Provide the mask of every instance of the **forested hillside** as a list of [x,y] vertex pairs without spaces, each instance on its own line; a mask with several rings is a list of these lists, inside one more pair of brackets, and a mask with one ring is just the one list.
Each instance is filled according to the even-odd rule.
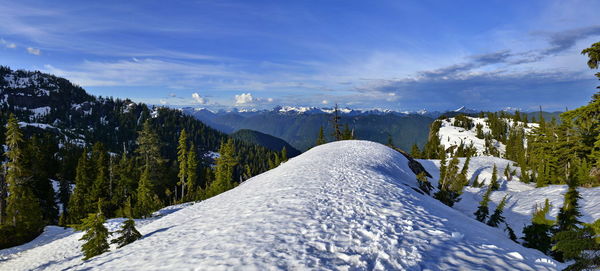
[[[14,71],[7,67],[0,67],[0,144],[4,145],[5,165],[0,183],[0,247],[11,246],[31,239],[41,232],[44,225],[51,224],[69,225],[76,224],[89,213],[96,213],[98,204],[106,217],[123,216],[142,217],[165,205],[210,197],[233,187],[244,180],[269,169],[281,154],[255,144],[230,139],[227,135],[210,128],[194,118],[174,109],[149,107],[132,101],[91,96],[65,79],[38,72]],[[210,151],[218,151],[222,156],[214,161],[205,155]]]

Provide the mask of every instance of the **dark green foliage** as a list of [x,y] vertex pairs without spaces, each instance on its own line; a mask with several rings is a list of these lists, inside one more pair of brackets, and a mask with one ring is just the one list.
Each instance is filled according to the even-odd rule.
[[532,220],[532,224],[526,226],[523,230],[524,237],[523,238],[523,246],[531,248],[537,249],[546,254],[549,253],[552,246],[551,233],[552,228],[555,222],[546,218],[546,217],[550,210],[551,206],[547,198],[543,207],[536,205],[533,212]]
[[80,240],[86,241],[82,246],[82,251],[84,255],[84,260],[87,260],[93,257],[109,251],[110,247],[108,242],[108,238],[110,234],[108,230],[104,225],[106,221],[101,209],[102,204],[100,200],[98,203],[98,209],[97,213],[91,213],[85,218],[81,220],[81,224],[75,226],[76,230],[85,231],[85,233]]
[[324,135],[324,130],[323,126],[320,126],[319,131],[319,132],[315,145],[321,145],[326,143],[327,142]]
[[518,243],[516,234],[515,233],[513,229],[506,223],[505,224],[505,231],[507,231],[508,237],[513,241]]
[[489,209],[488,204],[490,200],[490,196],[492,191],[491,186],[489,186],[479,204],[478,208],[474,214],[477,220],[481,222],[485,222],[486,219],[489,214]]
[[420,189],[428,195],[430,194],[432,189],[433,189],[433,185],[428,180],[425,172],[421,172],[417,175],[417,179],[418,183]]
[[569,185],[568,191],[564,194],[564,203],[557,216],[557,232],[566,231],[570,231],[576,229],[581,222],[578,219],[582,216],[578,202],[581,197],[574,182]]
[[467,130],[471,130],[474,126],[473,120],[464,115],[458,115],[454,117],[454,121],[453,126],[465,128],[463,129]]
[[118,237],[111,241],[111,243],[117,244],[119,249],[120,248],[133,242],[141,238],[142,236],[137,230],[135,227],[135,221],[130,218],[123,222],[123,223],[120,230],[117,231]]
[[[233,138],[250,144],[254,144],[262,146],[272,151],[279,151],[286,147],[289,158],[294,157],[300,154],[301,152],[293,147],[284,140],[267,134],[252,130],[246,129],[241,129],[230,135]],[[320,133],[319,137],[320,136],[324,136],[322,137],[317,138],[317,145],[324,144],[325,142],[324,135]]]
[[498,227],[499,225],[505,221],[505,219],[503,215],[503,211],[506,204],[506,202],[507,196],[504,196],[500,203],[497,207],[494,212],[490,217],[487,223],[487,225],[494,227]]
[[497,168],[496,164],[494,164],[492,174],[490,185],[490,186],[493,191],[497,191],[500,187],[500,185],[498,181],[498,175]]
[[564,270],[596,270],[600,269],[600,240],[598,237],[600,234],[600,220],[596,220],[593,224],[584,224],[583,227],[570,231],[560,232],[555,235],[553,239],[557,242],[553,249],[557,252],[561,253],[566,260],[576,260]]
[[459,161],[457,157],[455,157],[450,161],[448,166],[444,168],[444,174],[441,174],[438,186],[439,191],[434,194],[434,198],[451,207],[457,202],[460,201],[460,196],[465,185],[463,180],[459,176],[458,168]]
[[228,141],[221,144],[221,148],[219,149],[220,157],[216,160],[215,175],[215,180],[211,183],[207,189],[206,194],[207,198],[217,195],[230,189],[234,187],[234,171],[238,161],[235,155],[235,147],[231,138]]

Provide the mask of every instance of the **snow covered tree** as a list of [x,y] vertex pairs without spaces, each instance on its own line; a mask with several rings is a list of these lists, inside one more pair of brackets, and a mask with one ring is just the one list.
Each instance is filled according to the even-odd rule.
[[487,223],[487,225],[494,227],[498,227],[499,225],[505,221],[505,219],[503,215],[503,211],[506,204],[507,196],[504,196],[500,203],[497,207],[494,212],[490,217]]
[[177,161],[179,165],[179,170],[178,174],[179,182],[176,184],[181,186],[181,199],[185,198],[185,192],[186,180],[188,172],[188,160],[187,156],[188,154],[187,139],[187,135],[185,129],[183,129],[180,134],[178,142],[177,153]]
[[124,221],[122,225],[120,230],[117,231],[118,237],[111,241],[111,243],[117,244],[119,249],[120,248],[133,242],[141,238],[142,236],[139,232],[135,227],[135,221],[131,218],[127,219],[129,220]]
[[526,226],[523,230],[524,237],[523,238],[523,246],[531,248],[537,249],[546,254],[548,254],[552,246],[551,231],[554,221],[547,219],[546,217],[550,210],[551,206],[547,198],[543,206],[536,205],[533,212],[532,220],[532,224]]
[[85,233],[80,240],[86,241],[82,246],[82,251],[84,255],[84,260],[87,260],[93,257],[108,251],[110,247],[108,242],[108,238],[110,234],[108,230],[104,225],[106,220],[102,212],[102,203],[100,199],[98,202],[98,209],[96,213],[90,213],[87,218],[82,219],[80,225],[76,225],[75,228],[81,231],[85,231]]
[[478,208],[474,214],[477,220],[481,222],[485,222],[489,213],[489,209],[488,204],[490,200],[490,196],[492,191],[491,186],[488,186],[488,188],[479,204]]
[[500,186],[498,182],[498,172],[496,164],[494,164],[492,174],[490,185],[493,191],[499,190]]

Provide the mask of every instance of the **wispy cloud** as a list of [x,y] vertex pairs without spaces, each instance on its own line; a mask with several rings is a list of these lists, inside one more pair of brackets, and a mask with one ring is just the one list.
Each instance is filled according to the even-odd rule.
[[3,39],[0,39],[0,45],[4,45],[4,47],[12,49],[17,47],[15,43],[9,42]]
[[38,56],[41,55],[41,50],[37,48],[29,47],[26,49],[28,53],[34,55]]
[[196,103],[201,104],[203,105],[208,103],[208,99],[207,99],[204,97],[200,96],[200,94],[198,93],[192,93],[192,97]]

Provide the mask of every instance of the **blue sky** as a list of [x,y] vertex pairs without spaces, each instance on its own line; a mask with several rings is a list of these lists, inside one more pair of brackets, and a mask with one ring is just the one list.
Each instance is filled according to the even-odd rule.
[[0,64],[16,69],[35,69],[65,77],[96,95],[130,98],[136,101],[177,106],[186,105],[214,108],[239,107],[269,108],[279,105],[310,106],[330,106],[335,103],[354,108],[383,108],[397,110],[446,110],[464,105],[476,109],[496,110],[508,107],[533,110],[541,106],[550,111],[586,105],[598,84],[579,51],[600,40],[600,1],[263,1],[0,1]]

